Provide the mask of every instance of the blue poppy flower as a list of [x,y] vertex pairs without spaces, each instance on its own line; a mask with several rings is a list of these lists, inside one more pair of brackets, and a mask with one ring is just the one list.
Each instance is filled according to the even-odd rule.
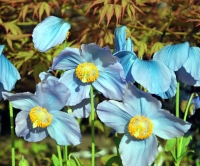
[[169,139],[182,136],[188,131],[191,126],[191,124],[180,119],[171,114],[170,112],[161,108],[161,102],[156,99],[149,94],[139,90],[133,85],[129,83],[126,90],[125,88],[124,99],[124,103],[112,100],[104,101],[97,106],[97,112],[98,116],[103,123],[117,131],[119,133],[124,133],[124,134],[119,145],[119,150],[123,165],[128,166],[147,166],[152,164],[155,159],[158,152],[158,144],[156,136],[160,137],[164,139]]
[[119,62],[117,62],[117,58],[112,55],[110,50],[108,47],[102,48],[95,44],[91,43],[92,44],[83,44],[80,50],[76,48],[67,48],[62,51],[56,58],[54,58],[51,70],[66,70],[59,80],[61,82],[65,84],[69,88],[71,92],[71,96],[69,98],[67,105],[75,105],[79,103],[84,99],[89,97],[90,87],[91,85],[97,90],[102,93],[106,97],[112,99],[118,100],[122,100],[124,85],[125,87],[125,81],[123,68]]
[[34,47],[40,51],[40,52],[44,52],[53,47],[57,45],[62,43],[68,36],[68,32],[71,27],[70,23],[64,20],[54,16],[49,16],[40,23],[34,28],[32,36],[33,38]]
[[16,82],[16,81],[20,79],[20,75],[18,71],[15,67],[2,53],[3,49],[4,49],[4,45],[0,45],[0,101],[2,97],[1,94],[2,91],[5,90],[9,91],[13,89]]
[[48,79],[50,80],[43,81],[36,86],[36,93],[34,94],[28,92],[24,93],[20,93],[14,94],[6,92],[3,92],[3,98],[8,100],[12,103],[13,107],[21,110],[17,115],[15,121],[16,125],[15,130],[17,136],[22,137],[27,141],[32,142],[37,142],[42,140],[49,135],[60,145],[67,145],[71,144],[76,145],[81,142],[81,138],[80,129],[78,123],[74,117],[70,114],[60,111],[65,105],[67,101],[70,94],[69,90],[64,84],[52,79]]

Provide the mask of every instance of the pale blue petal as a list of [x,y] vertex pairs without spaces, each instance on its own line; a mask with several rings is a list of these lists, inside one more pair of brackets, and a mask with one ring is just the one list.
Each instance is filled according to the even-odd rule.
[[33,128],[29,116],[29,112],[27,111],[22,111],[18,113],[15,120],[16,125],[15,130],[17,136],[20,137],[24,137],[24,140],[31,142],[37,142],[43,140],[46,136],[47,138],[48,133],[46,129],[47,128]]
[[47,79],[51,79],[58,80],[58,78],[54,76],[50,73],[46,72],[41,72],[39,75],[41,81],[46,81]]
[[148,116],[147,116],[153,123],[153,134],[154,134],[164,139],[171,139],[171,138],[183,136],[184,134],[185,133],[190,129],[191,125],[190,123],[186,122],[181,119],[176,117],[173,115],[168,111],[163,109],[159,109],[158,111],[153,113]]
[[164,92],[165,92],[169,89],[171,81],[171,74],[170,70],[166,65],[161,62],[154,60],[149,60],[147,61],[137,58],[134,63],[132,67],[131,73],[132,73],[134,80],[140,84],[150,92],[150,93],[154,94],[158,94]]
[[177,79],[183,83],[187,84],[188,85],[193,85],[197,84],[197,82],[191,75],[191,74],[186,71],[184,67],[182,67],[176,72],[177,78]]
[[[20,79],[20,75],[18,71],[12,63],[2,54],[0,54],[0,82],[2,83],[5,90],[9,91],[13,89],[16,82],[16,81]],[[1,45],[0,49],[2,50],[3,48]]]
[[128,137],[126,134],[122,137],[122,139],[119,146],[119,150],[123,165],[126,166],[147,166],[152,164],[155,159],[158,152],[158,143],[156,137],[153,135],[152,135],[146,139],[142,140],[139,140],[135,139],[129,135]]
[[65,84],[58,82],[58,80],[51,79],[47,79],[47,80],[40,83],[36,86],[36,94],[38,101],[39,105],[45,108],[50,112],[53,110],[61,110],[65,105],[70,95],[70,91],[69,90],[65,85]]
[[105,67],[100,67],[98,68],[99,72],[99,76],[96,81],[92,83],[95,89],[102,93],[105,97],[112,99],[118,100],[122,100],[123,92],[125,85],[126,82],[125,81],[124,72],[122,67],[120,63],[117,62],[117,63],[108,66],[104,68]]
[[129,122],[132,117],[138,115],[131,109],[133,108],[126,104],[124,104],[122,103],[117,101],[111,100],[107,101],[104,101],[101,103],[97,105],[97,114],[100,120],[108,126],[112,128],[118,132],[119,133],[124,133],[126,129],[125,127]]
[[136,115],[145,116],[146,116],[157,110],[161,108],[161,106],[162,106],[160,101],[153,97],[152,96],[150,93],[145,93],[147,92],[142,91],[135,87],[135,85],[128,83],[125,89],[124,96],[124,103],[126,103],[132,106],[132,107],[136,113]]
[[66,39],[67,35],[68,32],[71,27],[70,23],[62,19],[58,18],[54,16],[49,16],[40,23],[34,28],[32,36],[33,38],[34,47],[38,49],[40,52],[44,52],[53,47],[59,44],[60,44]]
[[60,145],[65,145],[65,146],[73,144],[74,146],[79,144],[81,143],[81,139],[80,128],[78,123],[74,117],[70,114],[64,113],[66,112],[56,111],[52,111],[51,114],[53,117],[51,125],[47,127],[48,132],[51,137]]
[[134,48],[133,43],[131,38],[128,38],[126,41],[126,49],[124,50],[132,52],[134,51]]
[[126,51],[122,51],[115,53],[114,56],[118,57],[118,61],[123,67],[125,75],[127,81],[134,82],[133,76],[131,72],[131,69],[134,62],[137,57],[134,52]]
[[189,43],[187,42],[183,43],[171,45],[168,45],[164,47],[156,53],[154,54],[153,58],[154,60],[158,60],[162,62],[167,66],[174,71],[176,71],[181,68],[188,58],[189,54]]
[[115,37],[114,42],[115,46],[114,48],[114,52],[123,51],[121,50],[126,50],[126,31],[127,27],[125,26],[120,26],[116,28],[114,34]]
[[89,98],[90,87],[91,85],[86,83],[82,83],[75,75],[75,70],[67,70],[69,71],[65,71],[65,73],[61,76],[62,77],[58,80],[62,83],[66,85],[69,89],[71,93],[70,97],[69,97],[67,102],[66,105],[71,106],[75,105],[81,102],[83,99],[88,98]]
[[171,70],[171,77],[172,75],[171,79],[171,83],[169,88],[166,92],[158,94],[158,96],[159,96],[164,99],[173,98],[171,97],[175,96],[176,92],[177,84],[176,76],[174,72],[174,71]]
[[6,92],[2,92],[2,97],[3,95],[4,100],[9,100],[12,104],[13,107],[19,109],[23,111],[29,111],[34,107],[39,106],[38,103],[37,97],[34,94],[27,92],[14,94]]
[[68,47],[64,49],[58,56],[53,59],[53,63],[51,69],[49,70],[66,70],[75,69],[78,65],[79,64],[84,62],[84,59],[80,56],[80,52],[79,49],[75,48],[70,48]]
[[4,47],[4,45],[0,45],[0,56],[2,54]]
[[117,62],[117,58],[113,56],[109,48],[107,47],[101,48],[100,46],[93,43],[89,43],[91,44],[82,44],[81,47],[82,50],[81,55],[85,60],[87,62],[91,62],[95,64],[95,66],[99,67],[100,66],[107,67],[107,66],[115,64]]
[[90,98],[85,98],[87,99],[84,99],[78,104],[74,106],[69,107],[71,108],[73,112],[72,113],[74,117],[79,118],[88,118],[89,114],[90,115],[91,110],[90,106],[91,108],[90,102]]

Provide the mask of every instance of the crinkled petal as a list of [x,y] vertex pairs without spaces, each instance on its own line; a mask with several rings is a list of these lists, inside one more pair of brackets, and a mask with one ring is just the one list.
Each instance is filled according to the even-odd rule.
[[74,117],[79,118],[88,118],[89,114],[90,115],[91,110],[90,106],[91,108],[90,102],[90,98],[85,98],[87,99],[84,99],[78,104],[74,106],[69,107],[71,108],[73,112],[72,113]]
[[[2,54],[0,54],[0,82],[2,83],[5,90],[9,91],[13,89],[16,82],[16,81],[20,79],[20,75],[18,71],[12,63]],[[4,45],[0,45],[0,53],[1,53],[4,47]]]
[[112,99],[118,100],[122,100],[123,92],[125,85],[126,82],[125,81],[124,72],[122,66],[118,62],[116,63],[108,66],[104,68],[105,67],[100,67],[98,68],[99,72],[99,76],[96,81],[91,84],[95,87],[95,89],[102,93],[105,97]]
[[181,68],[188,58],[189,56],[189,43],[187,42],[185,42],[183,43],[171,45],[168,45],[164,47],[156,53],[154,54],[153,58],[154,60],[158,60],[162,62],[171,69],[171,70],[176,71]]
[[34,28],[32,36],[33,38],[34,47],[38,49],[40,52],[44,52],[53,47],[59,44],[60,44],[66,39],[67,35],[68,32],[71,27],[70,23],[62,19],[58,18],[54,16],[49,16],[40,23]]
[[91,62],[95,64],[96,67],[101,66],[106,67],[110,65],[114,65],[117,61],[117,58],[113,56],[109,48],[107,47],[101,48],[100,46],[93,43],[89,43],[91,44],[82,44],[81,48],[82,50],[81,54],[83,58],[84,58],[86,62]]
[[136,115],[141,115],[147,116],[147,115],[152,113],[161,108],[161,102],[155,98],[149,93],[144,92],[135,87],[136,86],[130,83],[127,83],[127,85],[125,89],[124,96],[124,103],[126,103],[132,106],[136,113]]
[[174,72],[174,71],[171,70],[171,77],[172,75],[171,79],[171,83],[169,88],[166,92],[158,94],[158,96],[159,96],[164,99],[173,98],[171,97],[175,96],[176,92],[177,84],[176,76]]
[[125,75],[127,81],[134,82],[133,76],[131,72],[131,69],[134,62],[137,57],[134,52],[126,51],[122,51],[115,53],[114,56],[118,57],[118,61],[123,67]]
[[191,74],[186,71],[184,67],[182,67],[176,72],[177,78],[178,80],[188,85],[194,85],[198,82],[191,76]]
[[74,146],[79,144],[81,143],[81,139],[80,128],[78,123],[74,117],[70,114],[64,113],[66,112],[56,111],[52,111],[51,114],[53,117],[53,119],[51,125],[47,127],[48,132],[51,137],[56,140],[57,144],[62,145],[69,145],[73,144]]
[[169,89],[171,81],[171,74],[170,70],[166,65],[161,62],[155,60],[151,60],[147,61],[137,58],[133,64],[131,72],[134,79],[137,82],[147,89],[150,93],[154,94],[158,94],[164,92],[165,92]]
[[153,133],[158,136],[164,139],[171,139],[171,138],[183,136],[184,134],[185,133],[190,129],[191,125],[190,123],[186,122],[181,119],[176,117],[173,115],[168,111],[163,109],[160,109],[156,112],[154,112],[148,116],[147,116],[153,123]]
[[125,128],[127,124],[130,120],[132,117],[136,115],[134,111],[132,110],[130,106],[117,101],[109,100],[111,101],[103,101],[102,103],[98,104],[97,109],[97,114],[101,121],[118,132],[119,133],[124,133],[126,128]]
[[6,92],[2,92],[2,97],[3,95],[4,100],[9,100],[12,104],[13,107],[19,109],[23,111],[29,111],[34,107],[39,106],[37,98],[34,94],[27,92],[14,94]]
[[38,101],[39,105],[47,109],[49,112],[53,110],[61,110],[65,105],[67,101],[69,96],[70,96],[70,92],[68,88],[64,85],[66,84],[61,83],[57,80],[51,79],[47,79],[47,80],[40,83],[36,86],[36,94]]
[[43,140],[48,134],[46,128],[35,128],[31,127],[33,126],[30,120],[29,116],[29,112],[27,111],[22,111],[18,113],[15,120],[16,125],[15,129],[16,135],[20,137],[24,137],[25,140],[31,142],[37,142]]
[[156,137],[153,135],[152,135],[146,139],[142,140],[139,140],[135,139],[129,135],[128,137],[126,134],[122,137],[122,139],[119,146],[119,150],[123,165],[126,166],[147,166],[152,164],[155,159],[158,152],[158,143]]
[[71,106],[75,105],[81,102],[83,99],[88,98],[89,98],[90,87],[91,85],[86,83],[82,83],[75,75],[75,70],[67,70],[69,71],[65,71],[65,73],[61,76],[62,77],[58,80],[62,83],[66,85],[69,89],[71,93],[70,97],[69,97],[67,102],[66,105]]
[[75,48],[72,48],[68,47],[64,49],[58,56],[53,59],[53,63],[52,66],[50,70],[66,70],[75,69],[78,65],[79,64],[84,62],[84,59],[80,56],[80,52],[79,49]]
[[115,53],[119,51],[126,50],[126,31],[127,27],[125,26],[120,26],[116,28],[114,33],[115,39],[114,37],[114,42],[115,46],[114,51]]

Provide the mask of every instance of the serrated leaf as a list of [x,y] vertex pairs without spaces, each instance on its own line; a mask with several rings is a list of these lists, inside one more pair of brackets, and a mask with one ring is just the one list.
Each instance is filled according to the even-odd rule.
[[10,48],[15,52],[15,51],[12,45],[12,41],[8,38],[6,40]]
[[122,9],[120,5],[116,4],[114,7],[116,17],[117,21],[117,25],[121,19],[121,15],[122,13],[121,9]]
[[44,9],[46,13],[47,16],[50,16],[50,9],[51,9],[48,3],[44,2],[43,6],[44,4]]
[[155,42],[151,48],[151,53],[150,51],[151,55],[156,52],[163,48],[163,46],[164,48],[163,43],[159,42],[156,42],[156,44]]
[[138,55],[139,58],[143,57],[144,54],[147,53],[147,47],[146,43],[141,41],[139,44]]
[[130,19],[132,19],[132,15],[131,10],[129,4],[126,9],[128,15]]
[[59,166],[59,161],[58,157],[54,154],[52,156],[53,165],[55,166]]
[[33,17],[36,15],[38,18],[38,11],[40,7],[42,4],[42,2],[40,2],[36,3],[36,6],[34,8]]
[[113,4],[109,4],[109,6],[107,10],[106,17],[107,15],[107,27],[108,27],[110,20],[114,13],[114,6],[113,8],[114,5]]
[[25,20],[25,19],[29,6],[30,5],[26,5],[24,6],[23,7],[21,12],[22,14],[23,23]]
[[164,146],[165,151],[170,151],[175,148],[176,142],[176,138],[171,138],[173,139],[167,140],[165,147]]
[[108,4],[104,6],[103,6],[100,11],[100,19],[98,25],[99,25],[101,21],[102,21],[105,16],[110,5]]
[[128,3],[128,1],[126,0],[122,0],[121,3],[122,11],[122,15],[124,15],[124,12],[126,7]]
[[104,0],[95,0],[94,2],[90,2],[89,7],[86,12],[86,14],[89,12],[92,7],[98,4],[103,3],[104,3]]
[[33,34],[24,34],[18,35],[8,34],[7,33],[6,38],[8,38],[12,40],[17,40],[27,37],[29,37]]
[[45,6],[44,6],[46,2],[42,2],[42,3],[39,9],[39,20],[41,21],[42,16],[45,10]]

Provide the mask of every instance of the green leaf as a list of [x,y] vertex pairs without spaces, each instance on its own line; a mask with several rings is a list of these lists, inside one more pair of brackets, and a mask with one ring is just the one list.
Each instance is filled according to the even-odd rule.
[[174,149],[176,144],[176,138],[171,138],[173,139],[167,140],[164,150],[165,148],[165,151],[170,151]]
[[115,166],[113,164],[115,163],[119,165],[119,166],[123,164],[121,164],[121,160],[118,156],[114,156],[110,158],[107,162],[105,166]]
[[100,131],[104,132],[104,128],[102,123],[98,120],[96,120],[95,119],[94,126],[100,130]]
[[116,4],[115,6],[114,4],[115,16],[116,14],[117,24],[118,24],[121,18],[121,16],[122,10],[121,12],[122,9],[120,5]]
[[107,10],[106,17],[107,15],[107,27],[108,27],[110,20],[112,17],[114,13],[114,7],[113,6],[115,5],[111,4],[110,4]]
[[69,159],[67,162],[67,166],[76,166],[76,163],[73,159]]
[[48,149],[48,146],[45,144],[32,143],[31,146],[31,151],[33,151],[33,153],[37,154],[41,151],[44,151]]
[[104,6],[103,6],[100,11],[100,19],[98,25],[99,25],[101,21],[102,21],[105,16],[110,5],[108,4]]
[[59,161],[58,157],[54,154],[52,156],[53,165],[55,166],[59,166]]
[[141,41],[140,40],[139,44],[138,48],[139,46],[138,52],[138,56],[139,58],[143,57],[144,54],[147,53],[147,44],[145,42]]
[[164,48],[163,43],[159,42],[156,42],[156,44],[155,42],[151,48],[151,53],[150,51],[151,55],[156,52],[163,48],[163,46]]
[[47,68],[46,64],[42,63],[43,64],[39,64],[35,65],[33,73],[34,77],[36,83],[40,81],[39,74],[44,71],[47,71],[48,70],[48,66]]
[[114,142],[117,148],[119,148],[119,146],[121,139],[120,138],[115,136],[113,139]]
[[24,160],[24,156],[22,156],[21,160],[19,162],[19,166],[29,166],[28,162],[25,158]]
[[192,136],[191,135],[187,137],[185,136],[183,137],[182,146],[187,146],[190,142],[192,140]]
[[51,9],[48,3],[44,2],[43,6],[44,4],[44,9],[46,13],[47,16],[50,16],[50,9]]

